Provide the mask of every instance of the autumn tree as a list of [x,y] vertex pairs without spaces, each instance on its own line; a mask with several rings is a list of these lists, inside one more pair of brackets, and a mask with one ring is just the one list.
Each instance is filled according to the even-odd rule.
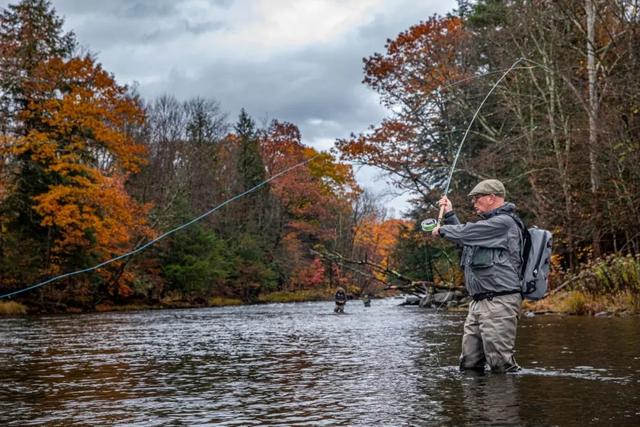
[[274,195],[281,206],[278,223],[281,240],[278,244],[276,261],[286,276],[286,286],[293,289],[321,283],[327,284],[327,268],[318,262],[317,256],[309,250],[319,245],[335,251],[349,252],[352,241],[351,205],[360,190],[353,177],[351,167],[337,161],[328,153],[319,152],[302,144],[301,135],[297,127],[293,124],[274,120],[261,134],[260,147],[268,175],[272,176],[296,165],[294,169],[272,181],[271,186]]
[[[76,46],[74,33],[63,33],[62,22],[55,14],[48,1],[24,1],[17,5],[9,5],[0,16],[0,121],[1,125],[0,176],[0,219],[2,223],[2,237],[0,241],[0,251],[4,283],[14,283],[21,276],[28,281],[35,280],[44,260],[45,243],[32,238],[32,230],[39,228],[38,221],[31,218],[29,194],[44,192],[46,188],[42,181],[38,170],[25,167],[18,170],[20,160],[11,155],[9,148],[17,138],[26,134],[26,124],[19,121],[17,115],[26,109],[28,102],[25,85],[34,78],[34,69],[43,61],[51,57],[70,57]],[[22,175],[25,179],[17,179]]]
[[337,141],[337,146],[345,158],[359,163],[378,167],[389,174],[400,188],[420,195],[423,202],[432,201],[437,197],[432,194],[434,187],[441,185],[447,174],[452,152],[455,152],[455,136],[449,124],[450,106],[447,102],[455,91],[455,87],[448,84],[467,77],[464,59],[465,47],[468,37],[458,17],[443,18],[434,16],[401,33],[396,39],[387,41],[385,54],[377,53],[364,60],[364,83],[379,94],[382,103],[391,112],[390,116],[368,132]]
[[[636,68],[638,55],[638,2],[595,1],[513,2],[482,0],[466,3],[459,17],[433,18],[410,28],[387,43],[385,54],[375,54],[365,61],[365,83],[378,92],[391,117],[364,134],[338,141],[338,147],[348,159],[384,168],[398,185],[419,194],[412,217],[416,220],[435,214],[430,204],[439,197],[448,171],[453,177],[450,196],[465,218],[471,213],[463,196],[475,181],[493,176],[506,182],[510,200],[515,202],[527,222],[552,229],[565,266],[571,268],[605,251],[638,251],[638,220],[637,174],[631,164],[637,160],[637,131]],[[450,170],[457,147],[462,149],[456,170]],[[465,129],[470,131],[461,146]]]
[[[11,230],[3,243],[2,276],[5,284],[30,282],[40,277],[88,266],[127,251],[136,240],[150,232],[145,225],[145,208],[132,199],[124,188],[129,174],[138,171],[145,158],[145,148],[134,142],[127,130],[141,123],[145,117],[137,99],[130,96],[126,87],[120,85],[90,57],[73,57],[70,50],[74,45],[73,35],[61,33],[61,22],[46,1],[25,1],[3,13],[3,45],[11,48],[3,52],[3,75],[22,76],[11,82],[11,89],[3,91],[5,111],[10,113],[11,128],[4,129],[1,151],[5,170],[9,171],[7,182],[7,195],[1,206],[2,229]],[[125,275],[107,291],[117,295],[125,295],[130,292],[128,284],[132,277]],[[51,37],[43,44],[39,37]],[[43,22],[50,27],[42,29]],[[109,275],[103,271],[103,279]]]

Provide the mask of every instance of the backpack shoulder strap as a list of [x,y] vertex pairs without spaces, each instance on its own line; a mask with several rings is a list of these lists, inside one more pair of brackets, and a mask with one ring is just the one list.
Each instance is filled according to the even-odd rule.
[[502,213],[502,215],[505,215],[511,217],[523,233],[524,234],[528,231],[526,227],[521,219],[517,214],[511,213]]
[[531,249],[531,239],[530,234],[527,228],[519,216],[513,213],[502,213],[512,218],[520,230],[523,238],[522,259],[521,274],[523,277],[526,270],[528,257]]

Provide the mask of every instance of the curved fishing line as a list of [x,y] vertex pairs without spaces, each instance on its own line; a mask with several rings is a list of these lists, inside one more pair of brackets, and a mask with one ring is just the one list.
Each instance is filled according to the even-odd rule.
[[[485,78],[493,75],[502,73],[506,71],[510,71],[514,69],[531,69],[540,67],[541,65],[533,61],[528,61],[534,65],[530,66],[525,66],[516,68],[512,66],[512,67],[500,69],[478,75],[473,75],[450,83],[445,85],[438,86],[433,90],[441,91],[472,81]],[[400,96],[399,95],[394,97],[399,100]],[[412,108],[411,111],[412,112],[418,108]],[[525,60],[525,58],[520,58]]]
[[[524,60],[539,66],[541,65],[522,57],[520,57],[511,65],[493,85],[480,104],[468,125],[455,155],[447,181],[444,193],[444,197],[448,194],[453,174],[463,145],[469,133],[471,128],[481,109],[492,93],[498,85],[511,71],[515,69],[518,64]],[[436,312],[444,305],[444,301],[437,309]],[[447,255],[447,259],[451,265],[452,264],[451,260]],[[440,222],[441,218],[437,221]],[[444,252],[446,256],[446,252]],[[448,298],[449,293],[447,295]],[[442,216],[442,209],[441,214]]]
[[206,217],[226,205],[254,191],[275,179],[298,167],[310,162],[321,155],[323,153],[319,153],[313,157],[287,168],[247,190],[227,200],[215,207],[195,218],[171,230],[164,233],[158,237],[131,251],[108,260],[91,267],[59,275],[33,285],[1,295],[0,299],[13,296],[25,292],[29,291],[61,279],[92,271],[96,270],[107,265],[119,260],[129,257],[138,253],[157,242],[180,230],[185,228]]
[[515,68],[517,64],[525,60],[522,56],[513,63],[494,84],[483,100],[478,108],[475,112],[464,134],[455,156],[447,181],[444,193],[444,197],[447,195],[450,187],[450,185],[457,161],[461,152],[462,147],[469,133],[471,128],[481,109],[489,97],[501,81]]
[[[443,86],[439,86],[438,89],[447,89],[461,84],[466,82],[491,76],[491,75],[498,74],[511,71],[517,67],[513,66],[506,68],[500,69],[482,74],[478,75],[471,76],[466,78],[455,81],[449,84]],[[529,61],[535,66],[528,66],[520,67],[517,69],[527,69],[536,68],[542,65],[533,61]],[[525,57],[518,60],[523,60],[528,61]]]

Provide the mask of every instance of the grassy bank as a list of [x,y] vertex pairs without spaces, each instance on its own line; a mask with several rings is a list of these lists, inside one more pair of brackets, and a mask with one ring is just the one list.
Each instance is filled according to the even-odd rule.
[[526,302],[523,308],[533,311],[551,311],[565,314],[586,315],[592,315],[600,313],[621,314],[640,314],[640,256],[612,254],[604,258],[596,260],[584,266],[577,274],[567,275],[562,278],[567,285],[566,289],[555,293],[538,302]]
[[282,291],[265,294],[259,296],[259,302],[264,303],[285,303],[296,302],[319,301],[325,301],[333,298],[333,291],[325,289],[313,289],[315,290],[289,291]]
[[580,315],[594,315],[600,313],[605,313],[617,315],[635,315],[640,314],[640,297],[628,291],[624,291],[614,294],[595,294],[582,290],[571,290],[573,291],[560,292],[535,302],[527,301],[523,304],[523,309],[528,311],[539,312],[550,312],[563,314]]
[[22,315],[27,313],[27,307],[24,305],[17,302],[11,301],[0,301],[0,315],[5,316]]

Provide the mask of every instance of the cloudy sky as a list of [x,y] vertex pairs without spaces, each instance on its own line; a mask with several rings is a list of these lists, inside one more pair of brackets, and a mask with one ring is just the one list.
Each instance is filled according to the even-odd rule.
[[[182,100],[197,96],[216,99],[234,121],[243,106],[257,122],[274,119],[292,122],[300,128],[304,143],[318,149],[329,149],[336,139],[366,130],[369,125],[378,123],[385,114],[376,95],[362,84],[362,58],[384,50],[385,41],[434,14],[443,15],[457,7],[456,0],[52,0],[56,12],[65,19],[65,29],[74,31],[81,46],[97,54],[99,60],[122,84],[137,82],[139,91],[146,100],[167,93]],[[385,187],[375,170],[369,168],[358,171],[357,178],[362,185],[379,192]],[[387,200],[386,206],[396,208],[396,216],[405,206],[406,196]],[[3,7],[12,2],[0,1]]]

